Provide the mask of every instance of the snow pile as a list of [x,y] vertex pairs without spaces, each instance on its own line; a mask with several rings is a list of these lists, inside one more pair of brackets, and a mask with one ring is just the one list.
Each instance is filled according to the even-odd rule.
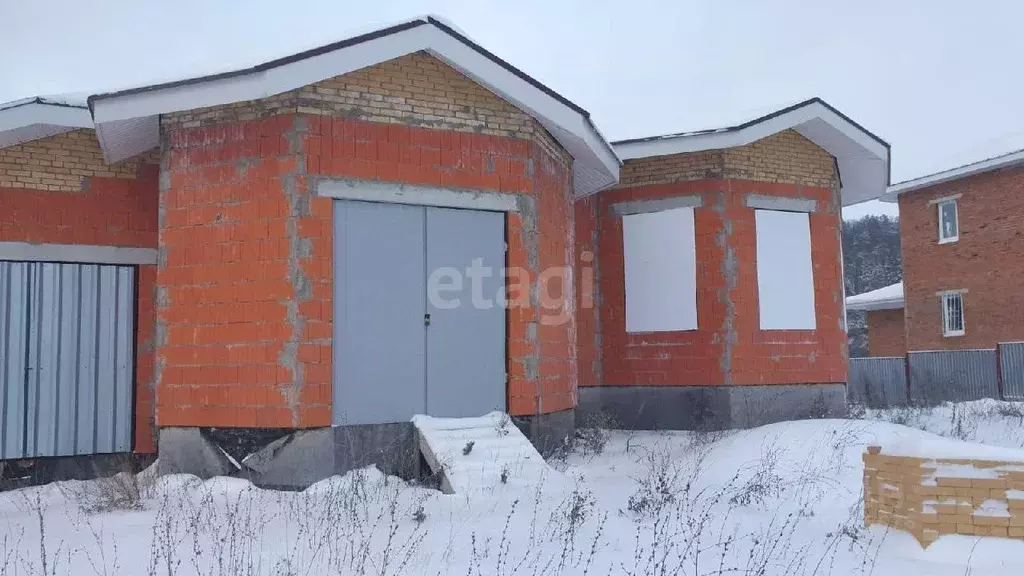
[[[300,574],[634,575],[653,573],[694,575],[747,574],[806,576],[826,574],[900,576],[910,573],[946,576],[1024,573],[1024,543],[1005,539],[945,535],[924,551],[910,534],[862,525],[862,454],[868,445],[890,446],[907,441],[955,451],[961,445],[906,426],[871,421],[821,420],[784,423],[728,433],[657,432],[613,432],[600,454],[574,452],[534,483],[477,475],[470,491],[450,495],[409,484],[370,468],[322,481],[301,493],[260,490],[243,480],[220,478],[203,482],[191,476],[167,476],[150,482],[142,491],[141,509],[85,514],[70,482],[0,494],[0,575],[44,573],[67,574],[271,575]],[[469,461],[481,444],[464,455],[455,430],[448,430],[450,448]],[[493,469],[483,449],[471,469]]]

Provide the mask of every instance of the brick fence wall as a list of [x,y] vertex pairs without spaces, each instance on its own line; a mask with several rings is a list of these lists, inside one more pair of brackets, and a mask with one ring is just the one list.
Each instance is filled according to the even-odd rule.
[[[93,130],[78,130],[23,144],[0,149],[0,242],[15,242],[157,248],[157,188],[158,168],[151,155],[111,165],[105,164]],[[135,427],[134,448],[136,452],[150,453],[155,450],[153,439],[154,402],[154,314],[155,266],[139,266],[136,347]]]
[[864,456],[864,503],[865,525],[880,524],[909,532],[925,547],[943,535],[952,534],[1024,538],[1024,463],[975,459],[925,458],[883,454],[880,446],[869,446]]

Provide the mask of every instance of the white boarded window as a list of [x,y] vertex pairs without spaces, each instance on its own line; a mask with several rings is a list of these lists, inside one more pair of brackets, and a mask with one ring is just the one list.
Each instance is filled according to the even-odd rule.
[[678,208],[657,212],[627,215],[622,218],[625,274],[626,332],[651,332],[697,330],[696,295],[696,261],[693,208]]
[[761,330],[816,329],[813,273],[809,220],[809,215],[805,213],[768,210],[755,210],[757,271],[760,325]]

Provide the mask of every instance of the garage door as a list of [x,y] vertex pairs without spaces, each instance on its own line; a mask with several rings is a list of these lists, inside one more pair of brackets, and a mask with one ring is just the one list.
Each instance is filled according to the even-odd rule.
[[0,459],[126,452],[131,449],[132,398],[134,370],[134,337],[135,283],[134,268],[126,266],[0,261],[0,418]]
[[477,416],[505,408],[505,309],[501,297],[505,256],[504,213],[350,201],[335,202],[335,271],[334,424],[370,424],[406,421],[415,414],[449,417]]

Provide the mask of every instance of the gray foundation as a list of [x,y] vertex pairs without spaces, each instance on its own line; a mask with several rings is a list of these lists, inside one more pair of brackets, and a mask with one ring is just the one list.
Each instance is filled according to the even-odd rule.
[[[372,465],[385,473],[408,479],[422,479],[427,470],[423,465],[414,427],[410,422],[386,424],[346,426],[301,430],[164,428],[159,431],[160,473],[188,473],[204,478],[225,475],[246,478],[261,487],[283,489],[301,489],[331,476]],[[534,443],[542,454],[548,455],[562,445],[575,429],[575,410],[566,410],[558,413],[514,419],[515,423]]]
[[[373,465],[385,473],[411,480],[420,476],[420,456],[412,423],[347,426],[301,430],[160,428],[159,448],[161,473],[188,473],[204,478],[226,475],[246,478],[262,488],[301,489],[333,475],[341,475],[351,470]],[[239,451],[241,445],[247,449]]]
[[523,417],[513,417],[513,421],[521,431],[534,445],[543,456],[547,457],[563,446],[568,439],[573,435],[576,423],[576,411],[571,409],[553,413]]
[[611,421],[620,429],[658,430],[662,429],[683,430],[711,430],[737,428],[748,428],[781,421],[820,418],[844,417],[846,413],[846,386],[841,383],[821,384],[745,386],[601,386],[580,388],[577,415],[582,421]]

